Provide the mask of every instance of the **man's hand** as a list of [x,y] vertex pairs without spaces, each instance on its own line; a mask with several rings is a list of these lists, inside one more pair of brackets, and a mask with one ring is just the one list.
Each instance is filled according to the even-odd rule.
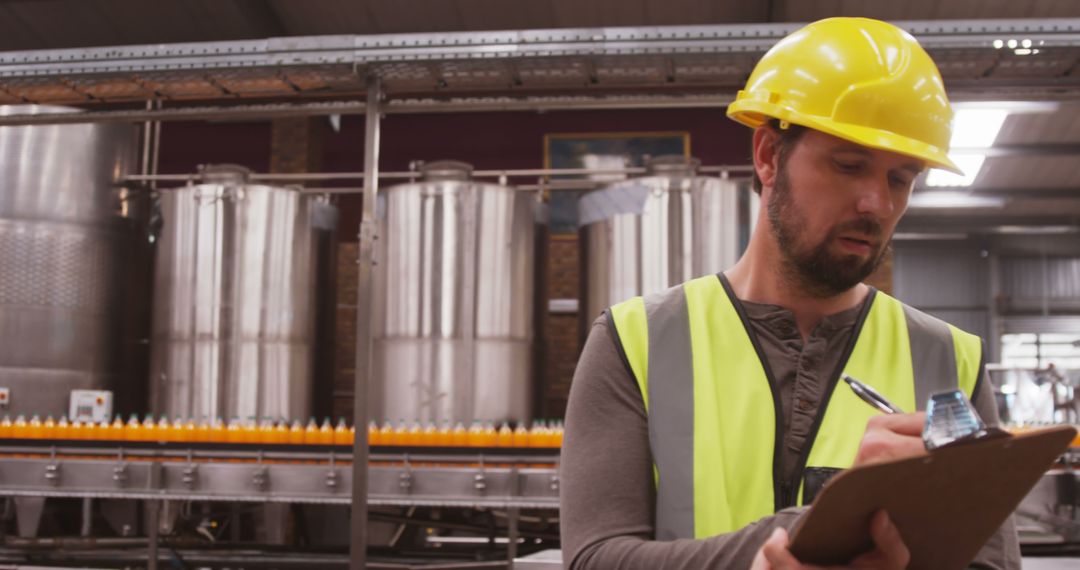
[[922,455],[926,453],[924,442],[921,437],[926,419],[925,412],[906,414],[886,414],[873,416],[869,420],[854,463],[855,466],[878,462]]
[[903,542],[899,532],[883,509],[876,513],[871,522],[870,530],[876,549],[853,559],[849,565],[826,567],[802,564],[788,551],[789,543],[786,529],[778,527],[757,553],[750,570],[839,570],[843,569],[878,570],[901,570],[907,567],[911,555]]

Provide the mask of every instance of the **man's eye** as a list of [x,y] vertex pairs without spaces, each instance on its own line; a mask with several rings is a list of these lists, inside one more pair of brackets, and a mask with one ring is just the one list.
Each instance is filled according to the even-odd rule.
[[906,187],[910,185],[912,182],[902,177],[894,176],[889,177],[890,182],[893,186]]
[[844,172],[858,172],[861,168],[861,163],[856,162],[834,161],[838,169]]

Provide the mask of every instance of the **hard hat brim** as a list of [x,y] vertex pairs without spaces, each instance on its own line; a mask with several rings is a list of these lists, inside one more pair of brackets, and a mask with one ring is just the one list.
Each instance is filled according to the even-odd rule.
[[947,156],[947,150],[885,130],[839,122],[828,118],[798,113],[772,103],[748,98],[742,98],[732,103],[727,110],[728,117],[744,125],[755,128],[763,125],[771,118],[817,130],[866,147],[897,153],[924,161],[928,167],[941,169],[963,176],[963,171]]

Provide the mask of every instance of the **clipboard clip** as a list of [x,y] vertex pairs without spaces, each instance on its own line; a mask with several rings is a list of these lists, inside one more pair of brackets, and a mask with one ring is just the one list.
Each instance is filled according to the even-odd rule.
[[978,414],[973,405],[960,389],[932,394],[927,405],[927,417],[922,436],[926,450],[931,451],[944,447],[971,442],[1010,436],[1008,432],[995,427],[988,427]]

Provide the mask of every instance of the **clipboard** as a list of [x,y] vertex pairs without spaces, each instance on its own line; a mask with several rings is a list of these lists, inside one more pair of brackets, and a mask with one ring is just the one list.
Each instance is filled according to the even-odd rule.
[[1059,456],[1067,449],[1078,430],[1070,426],[1057,426],[1008,437],[969,442],[941,448],[922,456],[853,468],[837,475],[820,491],[808,513],[794,531],[789,551],[802,562],[813,564],[843,564],[874,547],[868,528],[872,517],[878,509],[886,509],[912,555],[908,568],[944,570],[965,568]]

